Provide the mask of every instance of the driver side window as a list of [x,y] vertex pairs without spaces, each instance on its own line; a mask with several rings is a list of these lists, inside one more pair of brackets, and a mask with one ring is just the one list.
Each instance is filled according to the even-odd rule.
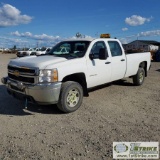
[[94,54],[94,58],[97,59],[99,58],[99,50],[102,48],[106,48],[105,43],[102,41],[98,41],[100,42],[96,42],[93,46],[91,50],[91,53]]

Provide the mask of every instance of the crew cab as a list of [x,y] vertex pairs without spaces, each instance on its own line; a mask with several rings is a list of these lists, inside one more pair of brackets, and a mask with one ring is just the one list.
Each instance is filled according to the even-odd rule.
[[[39,56],[33,56],[17,59],[13,59],[9,62],[8,67],[8,76],[2,78],[2,83],[6,85],[8,93],[19,99],[27,100],[25,101],[29,102],[36,103],[44,105],[53,104],[57,104],[58,108],[62,111],[67,113],[72,112],[76,110],[81,106],[82,102],[84,96],[89,96],[88,89],[107,83],[128,77],[133,78],[133,83],[138,86],[143,84],[143,83],[151,64],[150,61],[150,52],[130,54],[126,55],[122,46],[122,45],[118,39],[105,38],[101,38],[93,39],[86,39],[66,40],[59,43],[52,48],[47,54]],[[62,48],[66,48],[67,52],[60,52]]]

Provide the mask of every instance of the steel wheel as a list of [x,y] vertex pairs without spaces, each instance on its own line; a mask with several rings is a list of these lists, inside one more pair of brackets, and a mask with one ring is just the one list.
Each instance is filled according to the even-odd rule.
[[79,91],[77,89],[73,88],[74,89],[70,90],[67,96],[67,103],[69,107],[75,107],[79,101],[80,97]]
[[133,83],[138,86],[142,85],[144,81],[145,77],[145,73],[144,68],[139,68],[137,73],[134,77],[133,75]]
[[82,87],[79,83],[71,81],[66,81],[68,82],[64,82],[62,85],[61,91],[58,103],[57,104],[58,108],[62,111],[66,113],[69,113],[75,111],[81,106],[83,98],[83,91]]
[[144,79],[144,72],[142,70],[139,74],[139,82],[142,83]]

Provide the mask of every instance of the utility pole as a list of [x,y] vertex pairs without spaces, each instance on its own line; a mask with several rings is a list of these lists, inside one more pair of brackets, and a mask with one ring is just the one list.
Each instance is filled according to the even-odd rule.
[[138,49],[138,44],[139,46],[138,39],[138,35],[137,38],[137,51]]
[[37,48],[39,48],[39,45],[37,40]]

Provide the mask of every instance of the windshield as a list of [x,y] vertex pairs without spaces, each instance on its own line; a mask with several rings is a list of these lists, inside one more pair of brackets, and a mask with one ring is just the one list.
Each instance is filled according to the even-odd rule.
[[90,41],[64,41],[66,42],[61,42],[59,43],[51,49],[48,53],[50,55],[54,55],[64,57],[69,56],[76,57],[74,58],[78,57],[82,57],[84,56],[87,49],[89,45]]

